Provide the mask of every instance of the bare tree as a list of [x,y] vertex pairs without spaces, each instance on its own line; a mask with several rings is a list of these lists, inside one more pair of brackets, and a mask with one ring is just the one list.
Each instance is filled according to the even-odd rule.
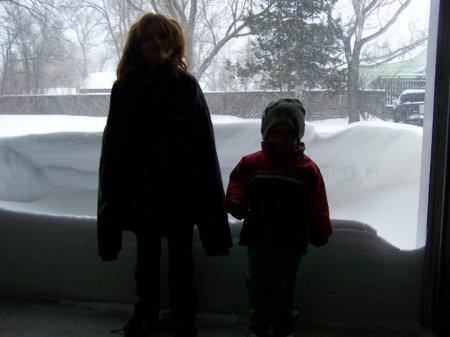
[[34,78],[41,73],[35,53],[39,53],[41,50],[35,43],[35,37],[36,27],[33,23],[33,17],[29,15],[27,7],[19,6],[14,3],[8,2],[2,2],[2,17],[4,32],[1,34],[7,37],[2,43],[3,54],[5,57],[3,60],[3,72],[2,77],[9,80],[14,85],[8,85],[6,81],[3,84],[3,91],[7,93],[16,93],[15,90],[23,91],[27,93],[32,93],[40,90],[36,86],[37,80]]
[[4,38],[0,43],[2,50],[2,93],[41,93],[50,87],[71,85],[70,81],[73,77],[69,67],[62,67],[67,61],[67,51],[70,47],[63,35],[63,28],[61,22],[53,11],[54,7],[52,1],[31,1],[0,1],[0,15],[2,20],[1,33]]
[[117,60],[118,59],[122,51],[129,28],[133,21],[135,21],[140,12],[131,6],[127,1],[119,0],[71,0],[73,6],[78,7],[88,8],[93,10],[100,14],[98,18],[98,27],[97,34],[106,34],[105,40],[103,42],[111,47],[111,51]]
[[366,47],[374,44],[390,30],[398,19],[403,11],[408,7],[412,0],[351,0],[351,7],[353,14],[350,18],[347,23],[343,25],[344,31],[343,40],[345,55],[347,66],[347,85],[349,117],[349,123],[355,122],[360,120],[359,107],[359,72],[362,64],[377,64],[384,63],[408,52],[425,43],[427,39],[427,35],[423,31],[416,35],[412,36],[411,40],[397,47],[381,48],[373,48],[371,52],[363,53]]
[[14,64],[13,60],[14,58],[13,47],[17,35],[15,30],[10,28],[8,24],[8,18],[0,15],[0,27],[4,27],[1,32],[2,38],[0,45],[1,55],[0,83],[0,94],[3,95],[8,93],[14,85],[13,79],[14,69]]
[[26,12],[30,15],[35,18],[42,18],[42,13],[49,10],[54,7],[53,0],[0,0],[0,3],[5,6],[9,5],[21,9]]
[[[192,72],[199,78],[203,75],[221,49],[232,39],[250,34],[245,31],[246,26],[245,17],[255,0],[230,0],[226,1],[218,0],[150,0],[146,1],[138,0],[128,0],[123,2],[122,11],[128,11],[128,20],[120,20],[120,16],[111,12],[106,13],[107,7],[97,8],[105,13],[105,18],[109,14],[108,22],[123,22],[122,29],[115,30],[123,37],[116,39],[117,48],[119,52],[123,44],[130,23],[145,12],[150,11],[164,13],[180,22],[185,34],[187,54]],[[118,0],[109,0],[113,2],[122,2]],[[111,15],[115,15],[116,19],[112,19]]]
[[89,7],[84,7],[69,5],[65,5],[60,8],[61,13],[64,14],[65,34],[69,40],[72,40],[78,47],[71,56],[73,64],[79,74],[80,80],[85,79],[91,71],[96,71],[101,70],[107,60],[111,57],[111,53],[105,40],[106,34],[104,29],[101,27],[99,18],[100,16],[99,12]]
[[[5,77],[11,74],[13,58],[16,63],[15,72],[16,80],[21,76],[25,93],[38,92],[45,86],[42,75],[49,74],[49,70],[53,65],[57,70],[53,75],[54,80],[62,81],[54,76],[64,72],[62,64],[68,65],[73,72],[79,75],[78,83],[90,72],[94,64],[102,64],[108,60],[104,55],[109,55],[111,62],[116,63],[121,54],[130,25],[145,12],[150,11],[164,13],[178,20],[182,26],[186,36],[187,52],[191,71],[199,78],[203,75],[222,49],[233,39],[248,35],[245,18],[255,0],[74,0],[0,0],[0,5],[10,23],[7,27],[0,27],[5,38],[1,46],[3,55],[2,64],[3,70],[1,76]],[[62,60],[64,52],[66,59]]]

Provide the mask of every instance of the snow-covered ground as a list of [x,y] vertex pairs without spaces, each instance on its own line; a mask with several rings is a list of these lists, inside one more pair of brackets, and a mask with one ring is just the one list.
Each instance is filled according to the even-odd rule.
[[[325,179],[332,218],[361,221],[373,227],[379,235],[398,248],[407,250],[417,248],[417,219],[422,137],[422,127],[380,121],[362,122],[348,125],[344,119],[308,122],[303,140],[306,144],[306,153],[318,163]],[[46,214],[94,217],[96,210],[96,195],[98,162],[101,137],[106,118],[94,117],[50,116],[17,116],[5,115],[0,117],[0,169],[2,176],[0,183],[0,207],[12,210]],[[244,120],[236,117],[215,115],[213,119],[219,156],[225,187],[230,172],[241,156],[260,149],[260,119]]]
[[[298,298],[301,319],[305,321],[339,325],[411,326],[419,323],[423,249],[418,243],[418,214],[422,137],[422,129],[418,127],[375,120],[348,125],[345,120],[307,122],[305,138],[306,153],[319,164],[325,180],[335,232],[329,244],[319,249],[312,247],[301,267]],[[95,219],[98,164],[101,137],[106,118],[96,117],[48,116],[20,116],[2,115],[0,119],[0,263],[0,294],[4,293],[56,299],[68,299],[95,302],[131,303],[135,300],[132,273],[134,268],[135,242],[131,233],[124,236],[124,247],[117,262],[102,263],[97,256]],[[245,249],[236,244],[241,223],[232,220],[232,227],[235,244],[228,257],[206,258],[196,238],[195,247],[200,307],[202,311],[229,314],[246,314],[245,273]],[[260,145],[260,120],[245,120],[229,116],[213,116],[217,147],[225,186],[232,168],[244,154],[258,150]],[[163,303],[167,303],[167,293],[163,292]]]

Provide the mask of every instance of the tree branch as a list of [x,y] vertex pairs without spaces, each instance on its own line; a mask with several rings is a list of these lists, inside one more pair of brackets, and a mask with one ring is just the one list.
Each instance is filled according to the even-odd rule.
[[361,42],[362,45],[366,44],[369,41],[373,40],[377,38],[386,32],[397,20],[399,16],[403,11],[409,5],[412,0],[407,0],[403,3],[401,3],[401,5],[387,23],[383,26],[376,32],[362,39]]

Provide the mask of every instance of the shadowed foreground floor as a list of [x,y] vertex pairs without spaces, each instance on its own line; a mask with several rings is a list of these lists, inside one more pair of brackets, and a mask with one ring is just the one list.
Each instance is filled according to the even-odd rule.
[[[122,333],[111,334],[110,330],[121,328],[128,320],[132,307],[128,305],[89,303],[65,302],[60,303],[31,300],[7,298],[0,298],[0,337],[59,337],[63,336],[84,337],[101,336],[108,337],[121,337]],[[296,337],[399,337],[403,336],[420,337],[436,337],[431,331],[424,327],[417,327],[400,331],[376,330],[336,327],[317,326],[305,323],[299,323],[296,332]],[[236,315],[224,315],[200,314],[198,318],[200,329],[199,337],[245,337],[247,332],[245,317],[240,317]],[[170,332],[162,332],[153,336],[166,337],[171,337]]]

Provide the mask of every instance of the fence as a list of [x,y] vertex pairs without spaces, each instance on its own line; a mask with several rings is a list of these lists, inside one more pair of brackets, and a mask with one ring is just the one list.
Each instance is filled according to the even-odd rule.
[[426,76],[421,74],[412,74],[414,75],[379,76],[371,83],[370,88],[377,90],[384,90],[386,93],[386,102],[389,104],[393,104],[394,100],[398,98],[401,93],[405,90],[410,89],[425,89]]
[[[58,95],[0,96],[0,114],[51,114],[93,116],[107,116],[109,105],[109,93],[99,94]],[[294,92],[265,91],[252,91],[250,92],[205,92],[206,99],[212,114],[237,116],[244,118],[260,118],[262,112],[269,102],[282,97],[295,97]],[[327,91],[306,91],[301,93],[300,98],[304,103],[307,113],[307,119],[311,120],[346,117],[348,114],[346,94]],[[384,91],[374,90],[360,91],[360,112],[369,113],[384,119],[386,111],[386,96]]]

